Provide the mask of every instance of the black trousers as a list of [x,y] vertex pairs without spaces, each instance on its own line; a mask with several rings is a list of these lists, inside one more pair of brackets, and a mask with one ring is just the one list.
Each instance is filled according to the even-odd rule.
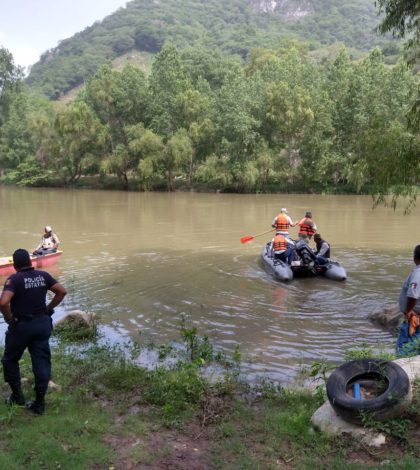
[[7,330],[5,338],[5,348],[2,360],[4,377],[4,380],[11,385],[19,384],[21,380],[19,361],[27,347],[31,357],[33,371],[35,379],[35,390],[41,393],[46,393],[51,375],[51,353],[49,344],[52,328],[52,322],[50,316],[45,315],[26,321],[19,321],[11,328]]

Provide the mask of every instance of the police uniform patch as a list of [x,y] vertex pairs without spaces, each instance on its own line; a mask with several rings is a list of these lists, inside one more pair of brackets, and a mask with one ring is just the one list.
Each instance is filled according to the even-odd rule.
[[417,287],[417,283],[413,282],[414,283],[411,283],[409,287],[412,289],[416,289]]

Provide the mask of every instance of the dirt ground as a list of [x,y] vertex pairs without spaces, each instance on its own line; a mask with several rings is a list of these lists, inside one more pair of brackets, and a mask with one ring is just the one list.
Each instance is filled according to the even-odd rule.
[[[203,426],[199,419],[195,419],[179,429],[169,429],[162,427],[150,430],[145,435],[113,436],[106,436],[106,442],[114,450],[116,455],[113,470],[208,470],[218,468],[241,469],[240,465],[226,456],[226,466],[213,464],[212,446],[213,434],[216,425]],[[341,446],[326,456],[314,456],[314,468],[329,468],[329,462],[335,459],[339,453],[344,461],[365,468],[395,468],[387,466],[393,461],[401,461],[410,451],[416,458],[420,458],[420,416],[417,415],[413,432],[410,433],[410,442],[405,442],[389,436],[385,445],[379,448],[371,448],[364,446],[347,436],[340,438]],[[279,454],[278,458],[268,457],[260,435],[245,435],[244,444],[258,464],[254,468],[251,463],[247,468],[253,468],[257,470],[270,469],[279,469],[290,470],[302,468],[298,456],[293,450],[293,445],[287,437],[283,439],[278,448]],[[242,425],[238,422],[238,429]]]

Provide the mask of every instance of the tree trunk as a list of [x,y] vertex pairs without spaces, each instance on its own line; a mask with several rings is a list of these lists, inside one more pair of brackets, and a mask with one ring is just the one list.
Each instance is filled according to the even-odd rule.
[[173,192],[173,174],[172,169],[169,169],[168,172],[168,192]]

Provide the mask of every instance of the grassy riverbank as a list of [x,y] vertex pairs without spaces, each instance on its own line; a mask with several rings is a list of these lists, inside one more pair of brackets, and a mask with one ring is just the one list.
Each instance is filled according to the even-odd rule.
[[[237,378],[239,355],[231,360],[215,353],[207,339],[198,339],[195,330],[183,329],[182,336],[187,347],[185,357],[170,368],[159,367],[149,371],[134,364],[140,348],[130,345],[124,348],[101,346],[94,342],[81,345],[74,349],[67,343],[60,342],[53,351],[53,380],[60,388],[48,393],[46,415],[34,416],[24,408],[0,406],[1,433],[0,444],[0,468],[15,469],[224,469],[324,469],[393,468],[420,469],[420,393],[416,390],[414,402],[406,416],[381,426],[388,435],[388,445],[380,449],[370,449],[347,437],[333,438],[311,429],[310,417],[325,399],[322,387],[315,392],[298,390],[291,391],[266,382],[252,389]],[[224,371],[216,380],[204,379],[202,373],[203,366],[217,362]],[[32,379],[29,357],[25,355],[22,361],[23,376]],[[171,354],[171,347],[160,347],[159,352],[161,359]],[[32,397],[32,384],[28,381],[23,384],[28,399]],[[3,385],[2,392],[7,395],[7,387]]]

